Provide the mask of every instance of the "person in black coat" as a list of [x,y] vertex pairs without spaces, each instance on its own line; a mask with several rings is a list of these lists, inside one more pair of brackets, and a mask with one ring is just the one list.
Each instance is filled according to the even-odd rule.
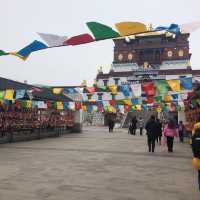
[[[200,159],[200,129],[196,129],[198,130],[195,130],[195,132],[192,137],[192,149],[194,158]],[[200,169],[198,169],[198,178],[199,192],[200,190]]]
[[153,114],[148,121],[145,127],[147,134],[147,139],[149,150],[149,152],[154,152],[155,148],[155,140],[157,139],[158,135],[158,124],[155,119],[155,117]]
[[108,121],[109,132],[113,132],[114,124],[114,119],[110,118]]
[[131,121],[131,133],[132,135],[136,135],[137,123],[138,122],[136,118],[136,116],[134,116]]

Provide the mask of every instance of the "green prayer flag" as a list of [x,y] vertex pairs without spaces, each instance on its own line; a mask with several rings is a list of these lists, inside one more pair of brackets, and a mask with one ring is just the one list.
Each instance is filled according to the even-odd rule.
[[26,108],[27,106],[27,101],[26,100],[22,100],[21,102],[21,106],[22,108]]
[[192,102],[192,105],[196,107],[198,104],[196,99],[192,99],[191,104]]
[[0,50],[0,56],[9,55],[9,53],[4,52],[6,51]]
[[115,31],[110,27],[100,23],[96,22],[88,22],[86,23],[88,27],[94,36],[96,40],[100,40],[112,38],[120,37],[119,33]]
[[162,96],[157,96],[153,98],[155,99],[156,102],[161,102],[162,100]]
[[181,106],[180,105],[176,105],[176,111],[181,111]]
[[52,108],[55,108],[56,110],[57,106],[57,105],[55,101],[52,101],[51,104]]
[[3,99],[5,95],[5,91],[0,91],[0,99]]
[[200,97],[200,91],[196,91],[197,96]]
[[99,86],[98,88],[97,86],[97,91],[101,92],[102,90],[102,92],[107,91],[107,86]]
[[158,80],[156,81],[156,85],[157,93],[160,95],[167,95],[169,90],[169,88],[168,84],[166,80]]

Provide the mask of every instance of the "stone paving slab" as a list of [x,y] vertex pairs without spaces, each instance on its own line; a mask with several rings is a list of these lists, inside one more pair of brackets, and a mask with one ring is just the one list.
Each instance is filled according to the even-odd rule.
[[67,200],[146,200],[200,200],[200,194],[197,190],[196,185],[196,173],[191,164],[191,149],[187,143],[181,144],[177,141],[175,143],[175,152],[170,154],[163,148],[157,145],[155,154],[147,153],[146,136],[136,136],[128,135],[126,130],[116,129],[114,133],[108,133],[107,129],[102,127],[85,127],[83,134],[71,134],[58,138],[50,138],[41,140],[9,144],[0,145],[0,200]]

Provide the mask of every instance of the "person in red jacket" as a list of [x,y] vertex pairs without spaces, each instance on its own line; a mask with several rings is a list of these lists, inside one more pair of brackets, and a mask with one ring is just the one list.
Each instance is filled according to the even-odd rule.
[[164,135],[167,139],[168,152],[173,152],[173,145],[174,137],[177,137],[176,126],[173,120],[171,118],[165,127],[164,130]]

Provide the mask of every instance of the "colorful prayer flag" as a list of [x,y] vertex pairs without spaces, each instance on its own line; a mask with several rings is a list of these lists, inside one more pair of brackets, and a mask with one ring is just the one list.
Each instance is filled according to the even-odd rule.
[[83,34],[75,36],[74,36],[70,38],[63,43],[66,45],[77,45],[84,44],[92,42],[94,42],[94,40],[91,35],[87,34]]
[[88,27],[94,36],[96,40],[102,40],[112,38],[120,37],[119,33],[118,33],[115,31],[110,27],[100,23],[96,22],[88,22],[86,23]]
[[147,83],[142,83],[142,87],[147,96],[155,96],[156,91],[155,90],[154,83],[152,82],[145,82]]
[[134,97],[140,97],[142,92],[141,85],[142,84],[131,84],[130,86],[132,93]]
[[25,90],[21,89],[23,90],[16,90],[15,100],[16,99],[20,99],[24,98],[25,92]]
[[200,21],[197,21],[193,22],[187,23],[180,25],[180,27],[183,33],[190,33],[195,31],[199,29],[200,27]]
[[188,77],[184,78],[180,78],[181,87],[186,90],[192,90],[192,77]]
[[108,86],[108,87],[112,94],[117,94],[117,90],[118,86],[116,85],[110,85],[112,86]]
[[46,42],[49,47],[55,47],[64,45],[64,42],[69,38],[66,36],[62,36],[51,34],[42,33],[38,33],[39,36]]
[[63,88],[53,88],[53,94],[61,94],[63,90]]
[[39,41],[36,40],[34,41],[30,44],[19,51],[17,52],[17,56],[18,55],[24,58],[28,57],[32,52],[48,48],[48,46],[43,43]]
[[13,100],[14,90],[10,89],[7,89],[5,93],[4,99],[11,100]]
[[181,88],[180,87],[180,80],[167,80],[168,83],[170,88],[171,88],[172,91],[176,92],[180,92]]
[[0,91],[0,99],[3,99],[5,95],[5,91]]
[[166,95],[168,93],[169,87],[166,80],[156,80],[155,85],[156,83],[156,88],[158,95]]
[[0,50],[0,56],[8,55],[10,54],[2,50]]
[[121,23],[116,23],[115,26],[117,30],[118,30],[121,36],[126,36],[133,35],[139,33],[146,32],[147,30],[147,28],[145,24],[138,22],[119,22]]

